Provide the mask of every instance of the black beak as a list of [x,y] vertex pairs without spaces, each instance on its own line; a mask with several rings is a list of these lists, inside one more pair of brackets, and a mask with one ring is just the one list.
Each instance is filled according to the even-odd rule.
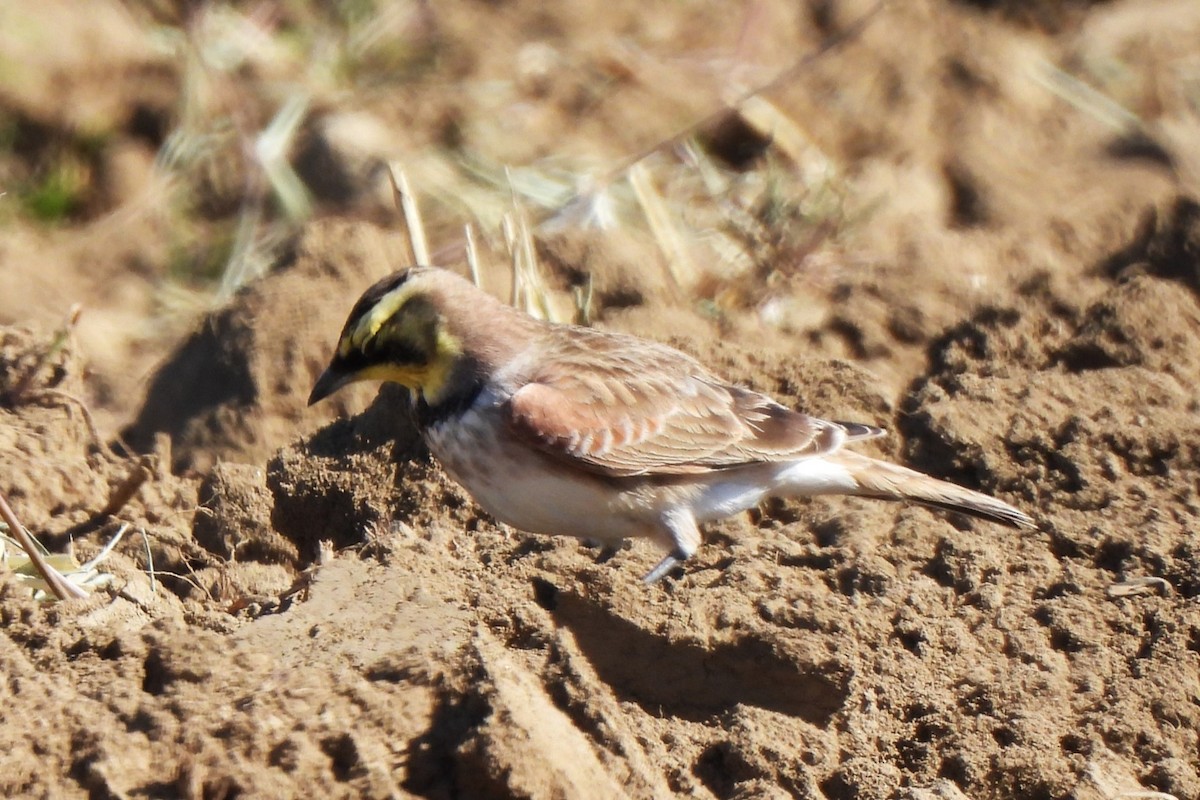
[[354,373],[339,367],[335,364],[331,364],[318,378],[308,398],[308,405],[311,406],[331,395],[354,379]]

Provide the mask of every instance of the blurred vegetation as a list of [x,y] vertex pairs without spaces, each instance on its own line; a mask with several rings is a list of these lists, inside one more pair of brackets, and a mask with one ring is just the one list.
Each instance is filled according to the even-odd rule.
[[[34,120],[28,113],[6,110],[0,118],[0,178],[16,202],[6,204],[0,223],[22,217],[50,227],[86,223],[118,212],[152,215],[168,237],[164,279],[194,289],[213,287],[217,303],[270,266],[280,247],[313,213],[381,214],[388,210],[358,202],[378,175],[387,152],[367,152],[367,166],[356,170],[321,126],[348,110],[359,112],[385,136],[403,132],[390,145],[428,138],[406,166],[427,210],[426,221],[435,237],[458,236],[464,223],[473,222],[492,261],[505,260],[501,222],[527,205],[533,209],[533,236],[540,222],[647,228],[645,201],[663,205],[654,235],[676,240],[684,229],[690,247],[711,237],[722,240],[716,262],[736,266],[765,244],[759,265],[786,251],[796,255],[838,227],[835,176],[823,182],[820,197],[804,189],[802,175],[783,160],[764,161],[771,137],[742,131],[752,150],[731,161],[709,161],[700,180],[694,166],[668,156],[650,160],[640,200],[625,185],[625,164],[583,163],[555,155],[511,168],[502,152],[465,144],[462,120],[449,111],[423,121],[427,130],[418,136],[395,127],[397,120],[420,112],[402,108],[414,84],[431,81],[434,93],[469,66],[456,62],[456,47],[425,4],[352,0],[328,3],[196,4],[152,0],[127,7],[148,48],[120,66],[128,75],[128,109],[102,118],[83,134],[64,120]],[[534,72],[494,81],[488,93],[513,104],[549,103],[557,53],[543,45],[518,61]],[[134,140],[154,156],[140,201],[118,196],[104,185],[112,166],[107,148]],[[591,77],[616,87],[620,74],[589,67]]]
[[[29,64],[0,73],[0,225],[24,218],[53,229],[119,213],[153,216],[166,234],[165,280],[196,289],[211,289],[214,303],[270,268],[287,241],[314,214],[354,215],[385,222],[394,219],[383,170],[386,161],[400,156],[424,207],[435,250],[460,248],[463,224],[474,225],[485,261],[507,262],[504,220],[527,212],[533,237],[544,227],[632,228],[657,242],[665,269],[688,271],[694,263],[727,278],[735,292],[712,287],[710,275],[695,282],[698,298],[711,305],[719,296],[753,304],[758,294],[737,286],[802,273],[814,252],[850,246],[853,232],[871,213],[876,199],[855,197],[844,166],[807,136],[803,123],[765,97],[753,110],[741,106],[679,138],[668,128],[656,147],[613,154],[603,126],[590,133],[599,156],[550,151],[559,143],[552,135],[532,148],[519,126],[505,130],[508,117],[547,118],[546,128],[567,137],[590,122],[591,107],[625,92],[640,105],[671,100],[664,73],[681,87],[692,79],[662,58],[642,75],[637,72],[651,57],[565,54],[523,29],[498,35],[488,49],[457,42],[447,9],[413,1],[341,0],[333,2],[201,3],[149,0],[121,7],[137,30],[141,50],[87,88],[117,93],[123,108],[82,124],[67,111],[46,110],[43,119],[6,102],[5,81],[29,80]],[[147,176],[136,200],[111,189],[115,151],[132,143],[147,154]],[[1011,16],[1048,14],[1057,21],[1088,4],[1080,2],[968,2]],[[720,99],[707,106],[680,103],[680,118],[696,123],[721,110]],[[712,71],[710,97],[741,96],[746,86],[720,86],[722,72]],[[504,71],[480,64],[492,49],[513,48]],[[630,187],[628,169],[635,162],[646,170],[641,187]],[[1093,78],[1087,64],[1057,68]],[[722,63],[726,74],[747,65]]]

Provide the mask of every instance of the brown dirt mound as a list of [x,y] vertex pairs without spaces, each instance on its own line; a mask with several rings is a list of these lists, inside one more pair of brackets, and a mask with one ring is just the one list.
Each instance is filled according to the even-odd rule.
[[207,471],[217,460],[228,459],[260,464],[280,446],[328,421],[335,414],[363,408],[363,394],[353,392],[311,410],[304,407],[313,380],[329,359],[345,317],[364,287],[403,264],[400,239],[370,225],[332,222],[310,226],[281,265],[265,279],[241,291],[231,303],[204,320],[155,373],[136,419],[123,435],[135,449],[149,450],[157,433],[168,433],[173,444],[173,469]]

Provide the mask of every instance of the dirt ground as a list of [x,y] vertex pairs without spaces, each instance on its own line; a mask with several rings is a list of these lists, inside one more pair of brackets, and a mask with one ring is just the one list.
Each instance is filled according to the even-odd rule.
[[[343,4],[337,15],[310,5],[92,4],[86,19],[67,1],[5,4],[0,25],[0,490],[43,545],[88,560],[124,526],[126,536],[98,567],[114,579],[85,600],[40,603],[9,569],[0,574],[0,787],[3,797],[96,798],[422,797],[427,798],[1117,798],[1139,790],[1200,799],[1200,240],[1200,6],[1190,0],[1086,2],[833,2],[563,3]],[[552,313],[673,343],[732,379],[816,414],[889,427],[872,451],[1015,503],[1038,519],[1038,531],[1018,532],[919,507],[840,498],[776,503],[710,527],[698,557],[656,587],[639,582],[659,554],[637,543],[606,563],[574,539],[528,536],[492,521],[426,454],[395,387],[359,386],[312,410],[304,402],[358,293],[411,258],[380,164],[402,163],[423,206],[436,263],[465,271],[462,224],[476,226],[488,289],[507,298],[512,282],[500,223],[505,211],[527,219]],[[301,95],[304,113],[281,163],[266,156],[276,112]],[[305,185],[308,210],[293,210],[281,171]],[[766,85],[737,115],[722,105]]]

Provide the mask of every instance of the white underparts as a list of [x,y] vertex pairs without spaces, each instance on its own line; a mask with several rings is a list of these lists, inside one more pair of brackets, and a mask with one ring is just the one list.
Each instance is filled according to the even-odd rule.
[[800,497],[827,494],[853,494],[859,487],[859,483],[844,465],[824,458],[815,457],[794,462],[784,465],[776,478],[777,491],[771,494]]
[[820,457],[812,457],[792,462],[763,465],[714,473],[710,478],[708,486],[696,504],[695,517],[702,522],[716,520],[754,507],[768,497],[802,497],[827,494],[854,494],[860,486],[847,468],[840,464]]

